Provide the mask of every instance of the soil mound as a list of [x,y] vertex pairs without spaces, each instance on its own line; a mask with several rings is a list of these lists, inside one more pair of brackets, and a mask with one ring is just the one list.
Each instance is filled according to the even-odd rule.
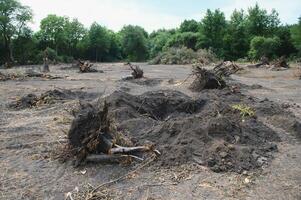
[[156,86],[162,83],[162,80],[161,79],[157,79],[145,78],[135,79],[132,77],[126,77],[122,79],[122,81],[126,81],[132,83],[143,86],[149,86],[151,87]]
[[89,94],[85,92],[81,91],[76,91],[61,89],[60,90],[56,89],[55,90],[45,91],[47,92],[43,93],[39,96],[38,96],[34,94],[29,94],[22,97],[16,101],[9,104],[9,107],[15,109],[19,109],[17,110],[35,107],[41,105],[50,104],[54,104],[60,101],[66,100],[81,99],[86,99],[91,100],[95,98],[96,98],[96,94]]
[[[162,156],[157,160],[157,164],[163,166],[170,166],[193,162],[210,167],[213,171],[220,172],[230,171],[241,172],[245,170],[252,170],[268,163],[272,158],[272,152],[277,151],[277,146],[274,142],[280,141],[278,135],[272,130],[259,121],[256,116],[248,116],[243,109],[241,110],[233,109],[233,105],[237,105],[242,103],[253,106],[261,103],[239,93],[233,93],[227,89],[221,90],[205,90],[200,94],[198,98],[192,98],[178,91],[166,90],[148,92],[138,96],[131,95],[125,92],[117,91],[104,99],[100,99],[97,103],[87,105],[81,108],[80,112],[73,122],[69,134],[70,143],[75,147],[79,147],[86,138],[100,128],[102,123],[103,104],[106,102],[107,108],[107,120],[115,124],[111,124],[107,130],[110,136],[120,138],[122,135],[123,141],[128,141],[135,146],[147,143],[154,144],[162,152]],[[256,105],[253,108],[256,114]],[[76,138],[75,141],[71,138]]]

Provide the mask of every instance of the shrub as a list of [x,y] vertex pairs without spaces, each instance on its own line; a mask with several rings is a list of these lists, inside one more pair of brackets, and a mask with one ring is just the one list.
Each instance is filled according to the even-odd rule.
[[189,49],[185,47],[180,47],[182,48],[170,48],[160,54],[149,62],[151,64],[192,64],[196,63],[201,62],[204,64],[208,64],[217,60],[215,55],[209,50],[204,50],[202,49],[196,52],[191,49]]
[[255,36],[251,41],[250,46],[249,57],[254,60],[258,60],[259,59],[263,56],[265,56],[271,59],[271,58],[275,58],[276,56],[277,49],[280,47],[280,40],[278,37],[268,38],[263,37],[259,36]]

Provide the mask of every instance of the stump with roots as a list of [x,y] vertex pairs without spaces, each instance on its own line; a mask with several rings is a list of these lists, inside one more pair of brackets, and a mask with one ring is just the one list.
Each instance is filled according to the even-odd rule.
[[274,68],[289,68],[289,65],[288,65],[284,56],[281,57],[274,62],[273,65]]
[[214,70],[212,71],[210,71],[198,66],[195,66],[193,71],[193,75],[197,76],[196,77],[192,84],[191,84],[189,88],[190,90],[198,92],[203,90],[204,89],[221,89],[225,87],[226,85],[225,81],[223,80],[222,76],[218,75]]
[[79,72],[82,73],[103,73],[103,71],[101,70],[94,69],[92,68],[93,64],[93,63],[88,62],[90,61],[83,61],[85,62],[78,60]]
[[213,72],[217,75],[221,77],[228,77],[233,74],[234,74],[240,70],[241,70],[241,67],[240,67],[236,64],[235,63],[230,61],[225,61],[227,62],[223,62],[217,65],[213,70]]
[[129,62],[125,64],[128,65],[131,69],[133,71],[132,74],[133,78],[136,79],[143,78],[143,74],[144,74],[143,70],[137,65],[133,65]]

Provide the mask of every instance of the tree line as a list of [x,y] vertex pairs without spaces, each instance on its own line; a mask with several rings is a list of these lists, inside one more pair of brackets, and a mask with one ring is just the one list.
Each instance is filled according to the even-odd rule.
[[207,10],[205,16],[200,21],[192,20],[185,20],[178,28],[166,30],[167,29],[160,29],[149,34],[142,27],[130,25],[123,27],[119,32],[115,32],[95,22],[88,29],[76,19],[71,19],[65,16],[49,15],[40,22],[40,28],[36,33],[28,27],[28,23],[32,20],[33,14],[30,8],[21,4],[18,0],[0,0],[0,63],[34,64],[43,62],[43,53],[46,48],[50,59],[60,62],[71,62],[75,59],[83,59],[101,62],[108,62],[124,60],[133,61],[145,61],[155,57],[160,53],[173,47],[186,47],[195,51],[202,49],[209,49],[213,52],[220,58],[226,60],[236,60],[240,59],[251,60],[258,60],[262,55],[272,59],[281,56],[285,56],[292,59],[301,57],[301,16],[297,24],[287,25],[281,23],[277,11],[273,10],[269,13],[267,10],[260,8],[257,4],[247,10],[235,10],[227,21],[224,13],[219,10]]

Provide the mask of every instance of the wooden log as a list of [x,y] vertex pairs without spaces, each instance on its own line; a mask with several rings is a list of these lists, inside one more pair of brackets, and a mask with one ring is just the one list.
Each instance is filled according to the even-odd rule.
[[111,155],[103,154],[99,155],[94,154],[86,156],[86,160],[87,162],[100,163],[116,163],[125,162],[131,159],[131,157],[127,155]]
[[109,154],[125,154],[141,152],[151,151],[153,149],[149,146],[145,146],[131,147],[123,147],[120,146],[113,148],[109,150]]

